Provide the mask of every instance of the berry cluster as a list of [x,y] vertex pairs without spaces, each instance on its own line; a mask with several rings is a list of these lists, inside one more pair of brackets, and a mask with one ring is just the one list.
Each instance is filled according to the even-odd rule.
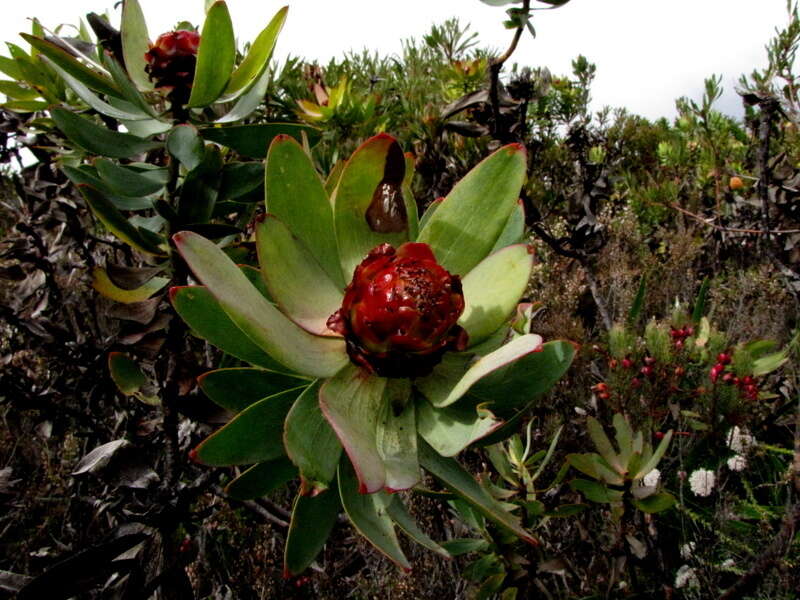
[[679,350],[683,349],[685,341],[685,339],[694,334],[694,328],[691,326],[685,326],[681,328],[670,327],[670,335],[673,341],[675,348]]
[[728,351],[718,354],[716,363],[711,369],[709,375],[712,382],[716,384],[719,379],[725,384],[738,386],[742,397],[748,400],[754,401],[758,399],[758,389],[757,380],[753,377],[749,375],[740,378],[731,371],[725,369],[732,363],[732,356]]

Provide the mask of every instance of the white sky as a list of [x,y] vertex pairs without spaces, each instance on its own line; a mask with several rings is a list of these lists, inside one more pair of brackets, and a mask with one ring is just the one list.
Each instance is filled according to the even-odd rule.
[[[549,67],[554,74],[569,74],[571,59],[581,53],[598,66],[593,93],[595,109],[603,105],[622,106],[647,117],[674,116],[674,100],[681,95],[700,98],[704,78],[715,73],[722,75],[725,94],[719,108],[735,116],[741,113],[740,102],[733,89],[740,75],[766,65],[765,46],[777,26],[786,23],[786,0],[574,0],[558,10],[537,12],[534,22],[538,35],[535,40],[526,34],[512,59],[523,65]],[[252,40],[282,4],[290,4],[287,23],[279,40],[276,56],[297,55],[323,62],[346,51],[368,48],[387,55],[399,51],[401,38],[420,37],[434,24],[456,15],[478,33],[483,47],[506,48],[512,33],[502,27],[504,11],[475,0],[227,0],[240,42]],[[74,23],[87,12],[110,10],[113,22],[118,23],[119,11],[113,8],[114,0],[2,0],[3,17],[0,23],[0,40],[19,41],[17,33],[31,29],[27,17],[38,16],[45,26],[52,28],[60,23]],[[152,39],[182,19],[201,24],[204,0],[140,0]]]

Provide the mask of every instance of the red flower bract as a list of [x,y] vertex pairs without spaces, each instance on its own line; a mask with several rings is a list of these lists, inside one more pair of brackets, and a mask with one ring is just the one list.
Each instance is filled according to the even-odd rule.
[[373,249],[355,269],[353,279],[346,289],[342,307],[327,320],[328,328],[345,336],[349,356],[353,362],[382,377],[419,377],[429,374],[447,350],[464,350],[468,334],[456,324],[465,307],[460,278],[451,274],[438,264],[429,246],[422,243],[406,243],[396,249],[386,243]]
[[146,69],[151,79],[158,88],[190,88],[193,80],[196,64],[196,57],[200,41],[200,35],[194,31],[181,30],[161,34],[145,55],[147,63]]

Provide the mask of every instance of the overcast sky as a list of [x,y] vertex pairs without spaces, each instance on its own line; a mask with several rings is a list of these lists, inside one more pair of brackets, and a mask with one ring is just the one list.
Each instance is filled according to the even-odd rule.
[[[766,65],[765,46],[777,26],[786,23],[786,0],[574,0],[560,9],[535,13],[536,39],[525,35],[513,59],[523,65],[548,67],[555,74],[568,74],[572,58],[582,53],[598,67],[593,93],[595,109],[604,105],[621,106],[650,118],[675,116],[674,100],[681,95],[700,98],[704,78],[714,73],[722,75],[725,94],[719,108],[734,115],[741,114],[740,103],[733,89],[740,75]],[[422,36],[432,25],[454,16],[471,25],[485,47],[506,48],[512,35],[502,27],[503,9],[485,5],[479,0],[286,0],[228,0],[239,42],[252,40],[278,9],[288,2],[290,7],[287,23],[279,40],[276,57],[292,54],[322,61],[365,47],[388,55],[399,51],[401,39]],[[0,36],[5,41],[18,40],[18,31],[29,31],[28,17],[38,16],[45,26],[54,27],[60,23],[75,23],[84,13],[110,11],[112,22],[119,23],[119,10],[114,8],[114,0],[4,0]],[[203,14],[203,0],[140,0],[153,38],[183,19],[200,25]]]

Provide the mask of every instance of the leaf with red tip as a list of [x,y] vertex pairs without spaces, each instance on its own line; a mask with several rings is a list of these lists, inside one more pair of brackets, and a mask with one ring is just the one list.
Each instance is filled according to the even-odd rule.
[[405,157],[397,141],[389,135],[381,134],[368,140],[357,149],[347,161],[333,195],[335,229],[342,269],[346,280],[350,279],[355,268],[370,250],[383,243],[389,243],[397,247],[408,240],[408,212],[405,205],[406,199],[401,191],[405,172]]
[[378,450],[377,441],[377,423],[385,415],[384,392],[387,380],[367,373],[351,363],[322,386],[319,397],[322,413],[330,424],[354,466],[360,483],[360,493],[371,493],[379,491],[384,487],[386,475],[383,460]]
[[341,288],[337,287],[301,241],[294,237],[287,227],[279,219],[267,214],[256,226],[257,248],[261,272],[271,296],[287,316],[307,331],[316,335],[338,335],[328,329],[327,320],[342,305],[343,295]]
[[329,377],[340,371],[348,362],[343,340],[314,336],[293,323],[263,297],[221,249],[211,242],[191,232],[182,232],[174,236],[175,245],[194,273],[208,288],[234,323],[255,343],[282,364],[301,374],[316,377]]
[[297,141],[287,135],[280,135],[273,140],[270,146],[265,169],[265,193],[267,212],[275,216],[303,243],[336,286],[343,290],[346,283],[341,270],[333,223],[332,207],[322,182],[309,157]]
[[519,519],[507,511],[454,459],[442,457],[424,441],[420,439],[419,448],[419,455],[422,466],[454,493],[460,497],[488,519],[501,526],[528,543],[538,546],[538,541],[528,532],[523,528]]
[[390,495],[384,492],[365,494],[361,492],[359,484],[352,467],[348,461],[342,461],[339,467],[339,489],[343,506],[350,520],[359,532],[363,536],[377,549],[389,558],[405,571],[410,571],[411,567],[399,544],[392,520],[387,513],[387,509],[392,499]]
[[284,428],[284,443],[288,455],[294,464],[299,467],[302,480],[301,493],[314,495],[326,489],[335,476],[341,453],[341,446],[334,432],[320,410],[319,401],[320,382],[314,382],[295,402],[287,416]]
[[315,496],[305,496],[298,494],[293,507],[291,521],[284,552],[284,577],[295,575],[299,574],[308,568],[323,548],[337,519],[341,505],[337,487],[335,481],[333,488]]
[[302,393],[306,386],[283,392],[260,400],[240,413],[226,425],[202,442],[195,450],[193,459],[203,464],[211,466],[225,466],[249,464],[272,460],[285,454],[281,436],[286,415],[297,397]]
[[445,199],[435,210],[421,230],[417,241],[427,243],[432,247],[440,264],[453,274],[465,275],[489,254],[507,223],[509,216],[516,207],[526,170],[526,155],[524,147],[518,144],[511,144],[498,150],[480,163],[458,182]]

